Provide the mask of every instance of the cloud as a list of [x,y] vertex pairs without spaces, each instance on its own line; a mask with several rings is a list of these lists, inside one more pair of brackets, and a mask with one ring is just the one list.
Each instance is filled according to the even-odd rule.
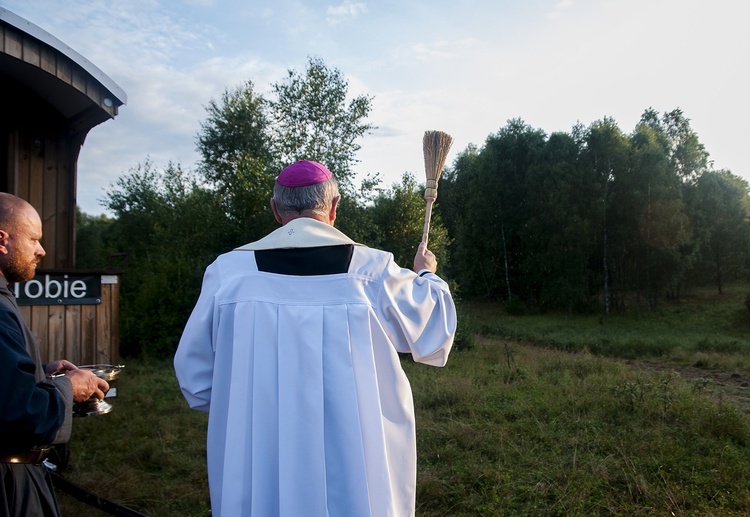
[[418,60],[427,62],[439,59],[450,57],[452,53],[448,50],[449,46],[444,42],[438,42],[431,45],[421,43],[417,43],[410,46],[406,51]]
[[624,131],[631,131],[644,108],[652,106],[659,112],[681,107],[718,165],[750,178],[741,126],[750,116],[748,103],[742,101],[750,84],[740,64],[750,48],[750,33],[743,28],[742,3],[735,0],[608,0],[604,2],[561,0],[541,3],[470,0],[439,4],[423,1],[374,3],[366,0],[258,0],[186,0],[178,3],[165,0],[66,0],[62,10],[59,0],[0,0],[3,6],[53,34],[97,66],[128,93],[128,101],[117,118],[90,131],[79,160],[78,202],[86,211],[96,210],[102,187],[149,156],[158,168],[172,160],[191,168],[197,159],[194,140],[208,102],[251,78],[258,93],[267,95],[271,83],[283,79],[287,69],[304,66],[305,56],[318,56],[347,74],[351,95],[375,96],[369,121],[379,128],[363,139],[358,171],[382,171],[387,184],[406,171],[422,174],[421,136],[426,129],[440,129],[454,136],[453,154],[471,144],[479,144],[515,116],[546,132],[568,131],[577,120],[586,125],[605,116],[613,116]]
[[464,39],[450,40],[442,39],[434,40],[430,42],[415,42],[399,46],[395,48],[392,54],[393,59],[399,62],[412,64],[416,61],[422,63],[436,64],[434,62],[458,58],[466,55],[472,52],[479,44],[477,40],[470,38]]
[[331,25],[335,25],[350,19],[354,19],[367,12],[367,7],[365,3],[361,2],[353,2],[350,0],[346,0],[341,4],[337,6],[328,5],[326,13],[327,14],[326,21]]

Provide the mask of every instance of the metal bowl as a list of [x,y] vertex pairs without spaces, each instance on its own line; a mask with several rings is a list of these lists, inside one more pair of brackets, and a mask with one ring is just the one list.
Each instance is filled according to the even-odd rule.
[[95,416],[108,413],[112,410],[113,406],[103,400],[93,397],[83,402],[77,403],[73,405],[73,417],[79,417]]
[[85,369],[90,370],[97,376],[109,382],[118,378],[125,365],[93,364],[95,365],[88,365],[78,366],[79,369]]
[[[117,389],[114,385],[124,367],[123,365],[94,364],[96,365],[86,365],[78,366],[79,369],[86,369],[92,371],[96,376],[105,380],[110,384],[110,389],[104,397],[109,397],[116,396]],[[95,416],[109,413],[114,407],[104,400],[100,400],[95,397],[91,397],[90,399],[73,405],[73,415],[77,417]]]

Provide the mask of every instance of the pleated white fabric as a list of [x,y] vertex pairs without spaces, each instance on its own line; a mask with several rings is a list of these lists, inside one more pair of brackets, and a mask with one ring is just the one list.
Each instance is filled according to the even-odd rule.
[[446,283],[433,274],[420,278],[413,272],[397,267],[389,253],[356,246],[348,273],[322,276],[291,276],[258,272],[252,251],[236,250],[220,257],[206,270],[201,295],[183,333],[173,364],[182,390],[190,406],[209,413],[208,436],[208,472],[213,515],[227,517],[256,516],[312,517],[407,516],[414,514],[416,479],[416,447],[413,403],[410,385],[401,367],[398,352],[411,353],[414,360],[436,366],[445,365],[456,328],[456,312]]

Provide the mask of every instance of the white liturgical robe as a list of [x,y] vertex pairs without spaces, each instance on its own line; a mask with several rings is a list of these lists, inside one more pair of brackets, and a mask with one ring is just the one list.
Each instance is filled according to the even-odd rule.
[[[415,512],[416,468],[415,418],[410,385],[402,369],[398,353],[410,353],[415,361],[435,366],[445,366],[456,329],[456,312],[447,284],[431,272],[422,276],[396,265],[391,254],[355,244],[338,230],[310,218],[295,219],[265,238],[218,257],[205,273],[201,294],[185,328],[174,361],[178,381],[190,407],[209,413],[207,451],[209,486],[214,517],[315,517],[410,516]],[[263,271],[258,267],[260,250],[348,246],[352,253],[345,272],[294,274]]]

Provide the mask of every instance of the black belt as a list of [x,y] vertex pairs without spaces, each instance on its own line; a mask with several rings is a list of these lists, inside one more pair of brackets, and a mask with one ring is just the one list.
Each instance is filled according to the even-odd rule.
[[49,455],[51,448],[45,448],[41,449],[36,449],[25,452],[10,455],[0,456],[0,463],[29,464],[40,465]]

